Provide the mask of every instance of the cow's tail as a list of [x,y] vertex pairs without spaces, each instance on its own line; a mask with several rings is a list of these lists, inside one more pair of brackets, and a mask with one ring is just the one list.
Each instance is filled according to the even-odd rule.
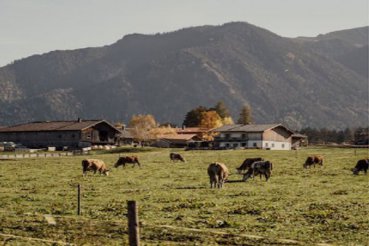
[[273,170],[273,165],[271,161],[270,164],[270,169]]

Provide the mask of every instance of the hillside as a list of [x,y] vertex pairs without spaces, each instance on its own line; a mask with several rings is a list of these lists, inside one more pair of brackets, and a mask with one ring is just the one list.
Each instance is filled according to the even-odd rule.
[[[235,117],[243,104],[249,103],[253,109],[254,118],[257,123],[284,122],[295,128],[307,126],[337,128],[349,126],[367,125],[368,113],[368,89],[367,70],[360,61],[365,61],[365,56],[356,60],[355,52],[362,47],[346,40],[360,40],[353,37],[349,39],[342,32],[358,33],[354,29],[342,31],[331,40],[324,38],[324,48],[312,44],[317,43],[309,39],[293,39],[281,37],[267,30],[245,23],[230,23],[220,26],[206,26],[189,28],[170,33],[151,35],[132,34],[124,37],[112,45],[108,46],[67,51],[56,51],[23,59],[0,69],[0,125],[6,125],[25,121],[85,118],[102,118],[113,121],[128,121],[133,113],[151,113],[160,121],[181,123],[186,112],[199,105],[211,106],[221,99],[226,103]],[[328,51],[331,47],[341,47],[336,44],[345,43],[345,54],[330,55]],[[352,62],[348,62],[341,58],[350,53]]]

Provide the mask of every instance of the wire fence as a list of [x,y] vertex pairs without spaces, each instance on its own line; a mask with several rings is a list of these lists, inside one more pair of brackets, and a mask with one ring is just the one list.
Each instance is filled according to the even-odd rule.
[[[28,220],[22,219],[21,218],[20,214],[10,212],[8,214],[16,217],[22,220],[23,226],[27,227],[27,223],[37,223],[37,227],[42,227],[68,226],[69,228],[63,228],[70,233],[80,234],[80,230],[76,229],[73,233],[73,224],[80,224],[87,227],[92,230],[96,227],[96,232],[93,236],[97,241],[96,237],[106,238],[108,233],[119,233],[120,235],[115,235],[115,239],[124,241],[123,244],[127,244],[128,236],[127,218],[125,216],[120,219],[96,219],[83,216],[51,215],[26,213],[22,216],[33,218]],[[169,231],[173,235],[180,235],[192,233],[199,234],[205,234],[212,237],[221,237],[230,239],[235,238],[242,240],[251,242],[286,245],[304,245],[307,243],[294,239],[278,238],[242,233],[238,233],[216,229],[202,228],[192,228],[169,225],[161,224],[150,224],[146,223],[140,223],[140,232],[144,241],[148,234],[157,233],[161,234],[163,231]],[[48,238],[41,238],[30,235],[28,236],[15,234],[18,232],[13,230],[12,233],[0,233],[0,238],[3,238],[4,246],[7,240],[13,240],[30,241],[48,243],[56,245],[78,245],[73,242],[65,242],[65,241]],[[333,244],[323,243],[316,243],[313,245],[324,246],[330,246]],[[48,217],[52,217],[56,222],[56,224],[48,223]],[[117,229],[115,231],[111,229],[114,225]],[[102,230],[103,227],[110,228],[105,230],[107,231]]]
[[89,152],[81,151],[74,151],[72,152],[67,152],[47,153],[18,153],[6,154],[0,155],[0,160],[10,160],[15,159],[34,158],[42,158],[59,157],[76,156],[87,155],[88,153]]

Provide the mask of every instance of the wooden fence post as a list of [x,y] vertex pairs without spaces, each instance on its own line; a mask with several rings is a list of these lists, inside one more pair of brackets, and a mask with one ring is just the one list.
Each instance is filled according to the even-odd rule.
[[136,201],[127,201],[128,212],[127,216],[128,218],[128,225],[129,241],[129,245],[132,246],[139,246],[139,230],[138,213],[137,208]]
[[77,189],[77,215],[80,215],[81,213],[81,207],[80,209],[81,201],[81,195],[80,197],[81,193],[81,186],[82,185],[78,184]]

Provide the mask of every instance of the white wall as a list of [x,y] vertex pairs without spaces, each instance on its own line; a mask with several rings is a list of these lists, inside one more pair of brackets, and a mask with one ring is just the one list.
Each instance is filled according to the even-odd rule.
[[[220,142],[220,147],[226,147],[228,143],[229,146],[227,147],[232,148],[242,147],[253,148],[259,148],[275,150],[291,150],[291,144],[287,142],[266,141],[251,140],[244,142]],[[242,143],[246,143],[246,146],[242,146]]]
[[288,142],[284,142],[268,141],[263,141],[263,149],[267,149],[268,148],[272,150],[291,150],[291,144]]

